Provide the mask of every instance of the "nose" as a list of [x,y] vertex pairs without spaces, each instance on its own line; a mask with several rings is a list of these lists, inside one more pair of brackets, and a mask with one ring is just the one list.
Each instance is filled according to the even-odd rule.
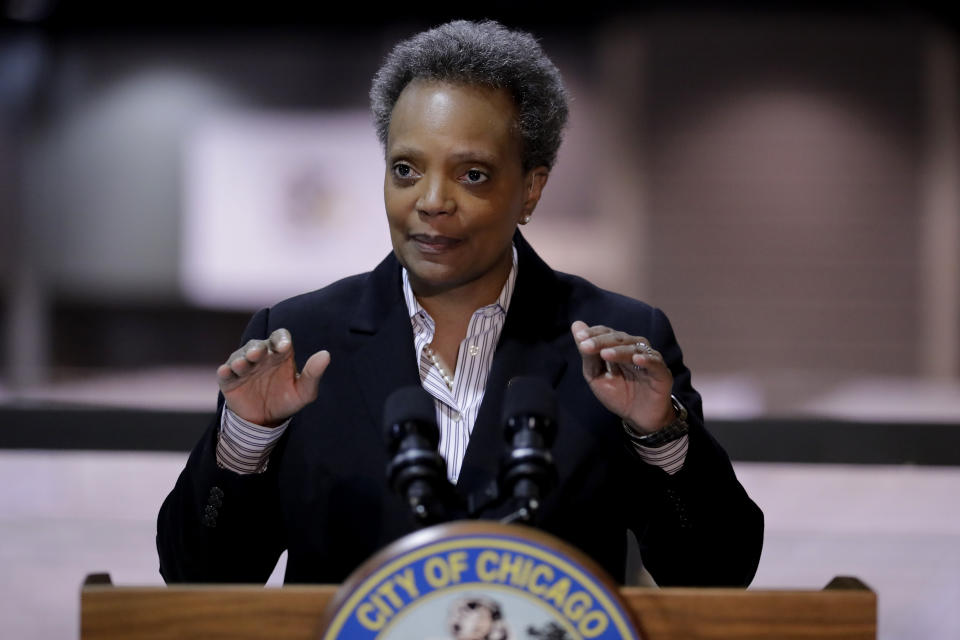
[[418,212],[422,215],[429,216],[448,215],[454,213],[456,209],[456,202],[447,191],[447,186],[442,178],[439,177],[432,179],[427,178],[420,181],[423,189],[418,199],[416,204]]

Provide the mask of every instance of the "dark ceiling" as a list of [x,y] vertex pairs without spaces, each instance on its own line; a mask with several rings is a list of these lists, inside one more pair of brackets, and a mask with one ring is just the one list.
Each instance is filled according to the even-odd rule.
[[716,2],[688,0],[629,2],[621,0],[593,0],[568,3],[492,0],[476,3],[439,2],[432,0],[407,0],[385,3],[361,2],[346,0],[336,2],[324,1],[262,0],[258,2],[212,2],[177,0],[138,2],[110,0],[0,0],[5,25],[32,25],[46,30],[67,32],[94,29],[214,29],[241,27],[288,27],[366,29],[394,24],[431,25],[458,17],[471,19],[494,18],[515,26],[552,25],[585,28],[627,16],[640,16],[679,11],[712,11],[775,15],[785,17],[813,13],[868,20],[899,20],[907,16],[954,27],[958,25],[955,11],[943,7],[951,3],[928,0],[916,2],[855,2],[840,0],[832,2],[766,2],[735,0]]

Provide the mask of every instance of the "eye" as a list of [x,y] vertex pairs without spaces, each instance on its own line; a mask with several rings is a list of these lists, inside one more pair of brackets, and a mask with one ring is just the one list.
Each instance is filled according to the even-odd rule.
[[462,181],[468,184],[474,185],[481,184],[487,181],[489,177],[484,171],[474,168],[465,172],[461,178]]
[[393,165],[392,170],[394,177],[400,180],[409,180],[418,177],[417,172],[410,165],[405,162],[398,162]]

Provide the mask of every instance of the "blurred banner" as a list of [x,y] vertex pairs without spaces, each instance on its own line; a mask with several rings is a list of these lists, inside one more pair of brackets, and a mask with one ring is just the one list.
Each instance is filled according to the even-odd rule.
[[256,308],[323,286],[345,276],[370,270],[391,250],[383,212],[383,157],[366,110],[301,115],[255,112],[221,115],[204,121],[187,137],[184,149],[184,203],[182,229],[181,278],[184,293],[191,302],[205,307]]

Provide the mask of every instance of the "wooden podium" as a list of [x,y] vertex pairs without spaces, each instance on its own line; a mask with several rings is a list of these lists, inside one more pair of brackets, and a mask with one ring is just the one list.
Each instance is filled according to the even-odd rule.
[[[88,575],[81,592],[81,640],[244,639],[318,639],[324,612],[337,590],[337,586],[291,586],[279,588],[248,586],[113,587],[107,574]],[[856,578],[836,578],[822,590],[661,589],[626,587],[620,589],[645,640],[755,639],[786,640],[801,639],[876,639],[877,595]]]

